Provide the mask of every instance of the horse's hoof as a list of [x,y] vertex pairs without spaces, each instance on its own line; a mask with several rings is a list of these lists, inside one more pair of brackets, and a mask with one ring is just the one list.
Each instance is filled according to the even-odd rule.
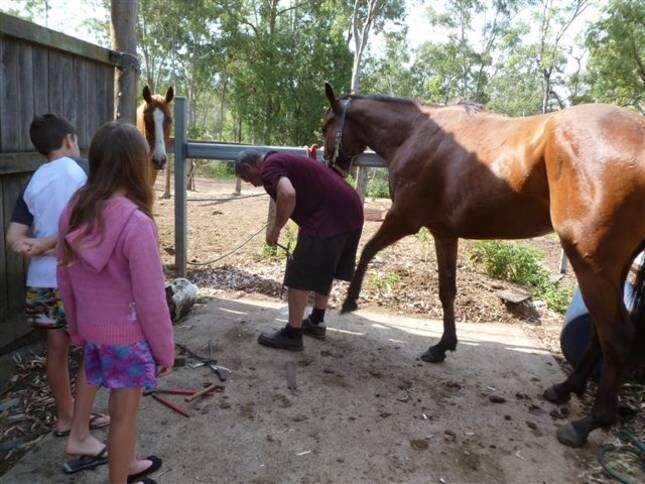
[[572,447],[580,447],[584,445],[587,441],[588,432],[581,429],[577,429],[573,422],[569,422],[558,430],[557,434],[557,438],[560,443],[567,446]]
[[553,385],[544,391],[543,396],[546,400],[550,402],[558,405],[563,404],[569,401],[570,397],[570,393],[561,393],[557,391],[557,385]]
[[436,345],[429,348],[425,353],[420,356],[421,360],[431,363],[439,363],[444,361],[446,357],[446,351]]
[[346,300],[343,304],[341,309],[340,314],[344,314],[349,313],[354,311],[359,308],[358,307],[356,301],[352,300]]

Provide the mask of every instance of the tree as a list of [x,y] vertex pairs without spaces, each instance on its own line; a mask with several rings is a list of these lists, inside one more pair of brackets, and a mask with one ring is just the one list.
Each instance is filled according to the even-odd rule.
[[[538,59],[542,75],[542,112],[547,112],[550,108],[550,101],[558,97],[553,89],[554,79],[554,72],[562,72],[565,60],[561,43],[565,34],[577,17],[581,15],[589,5],[589,0],[557,0],[557,6],[555,0],[541,0],[540,11],[536,18],[540,22]],[[558,103],[560,108],[564,107],[562,103]]]
[[589,87],[579,100],[590,100],[615,103],[622,106],[629,106],[645,114],[645,3],[638,0],[612,0],[604,9],[603,18],[592,25],[587,33],[585,43],[590,53],[586,74],[582,77]]
[[354,0],[354,4],[352,16],[351,31],[348,40],[353,38],[354,44],[354,53],[350,89],[351,93],[357,93],[358,91],[362,69],[362,62],[364,53],[367,46],[370,33],[373,27],[378,32],[381,28],[386,20],[401,20],[405,13],[403,1],[397,0]]

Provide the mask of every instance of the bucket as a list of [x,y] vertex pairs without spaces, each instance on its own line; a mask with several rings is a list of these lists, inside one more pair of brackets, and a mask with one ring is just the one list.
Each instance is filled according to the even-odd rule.
[[[560,339],[562,353],[570,364],[575,367],[581,362],[591,337],[592,321],[579,289],[580,288],[576,287],[570,304],[565,315],[564,322],[561,332]],[[628,311],[630,311],[633,303],[633,286],[626,280],[624,288],[624,302]],[[600,360],[596,366],[592,375],[595,380],[599,379],[600,371]]]

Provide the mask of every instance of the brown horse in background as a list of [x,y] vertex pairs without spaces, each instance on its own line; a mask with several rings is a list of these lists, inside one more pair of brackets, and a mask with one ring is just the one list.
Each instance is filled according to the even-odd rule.
[[[172,117],[170,109],[170,104],[174,97],[174,90],[172,86],[168,88],[165,96],[157,95],[153,95],[147,85],[145,85],[142,92],[144,101],[140,104],[137,110],[137,127],[141,133],[145,136],[149,144],[153,163],[156,169],[154,173],[154,179],[156,180],[157,172],[164,169],[167,163],[167,148],[170,138],[170,130],[172,123]],[[169,170],[166,170],[166,185],[164,197],[169,196],[170,190],[170,181]]]
[[439,272],[439,295],[443,309],[444,332],[439,342],[422,355],[423,360],[435,363],[443,361],[447,350],[455,351],[457,342],[454,313],[458,238],[480,239],[536,237],[555,230],[575,272],[587,308],[595,329],[583,361],[565,381],[545,390],[545,398],[558,404],[568,400],[572,392],[582,396],[595,362],[603,354],[602,375],[596,399],[589,417],[568,423],[558,431],[558,440],[569,446],[582,446],[593,429],[609,426],[616,422],[618,386],[629,364],[645,357],[645,267],[640,270],[636,286],[637,299],[630,315],[623,302],[623,286],[634,257],[645,248],[645,119],[639,114],[606,104],[582,105],[551,113],[523,118],[507,118],[467,104],[438,107],[398,98],[349,96],[336,98],[330,84],[325,85],[330,106],[324,123],[325,155],[331,167],[346,175],[354,158],[369,147],[387,161],[392,206],[379,230],[365,246],[341,311],[354,311],[367,265],[377,252],[425,226],[434,236]]

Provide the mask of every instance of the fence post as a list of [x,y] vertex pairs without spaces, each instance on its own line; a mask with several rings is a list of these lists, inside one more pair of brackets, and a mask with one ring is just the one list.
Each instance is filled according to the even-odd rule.
[[240,177],[236,177],[236,181],[235,190],[233,194],[233,195],[237,196],[241,195],[241,191],[242,181]]
[[356,189],[358,193],[362,203],[364,203],[367,189],[368,179],[368,168],[363,166],[359,166],[357,178]]
[[174,172],[175,178],[175,272],[177,277],[184,277],[186,272],[186,261],[187,257],[186,248],[187,231],[186,226],[186,178],[185,174],[186,114],[185,110],[186,100],[185,96],[176,96],[174,103],[175,137],[175,168]]

